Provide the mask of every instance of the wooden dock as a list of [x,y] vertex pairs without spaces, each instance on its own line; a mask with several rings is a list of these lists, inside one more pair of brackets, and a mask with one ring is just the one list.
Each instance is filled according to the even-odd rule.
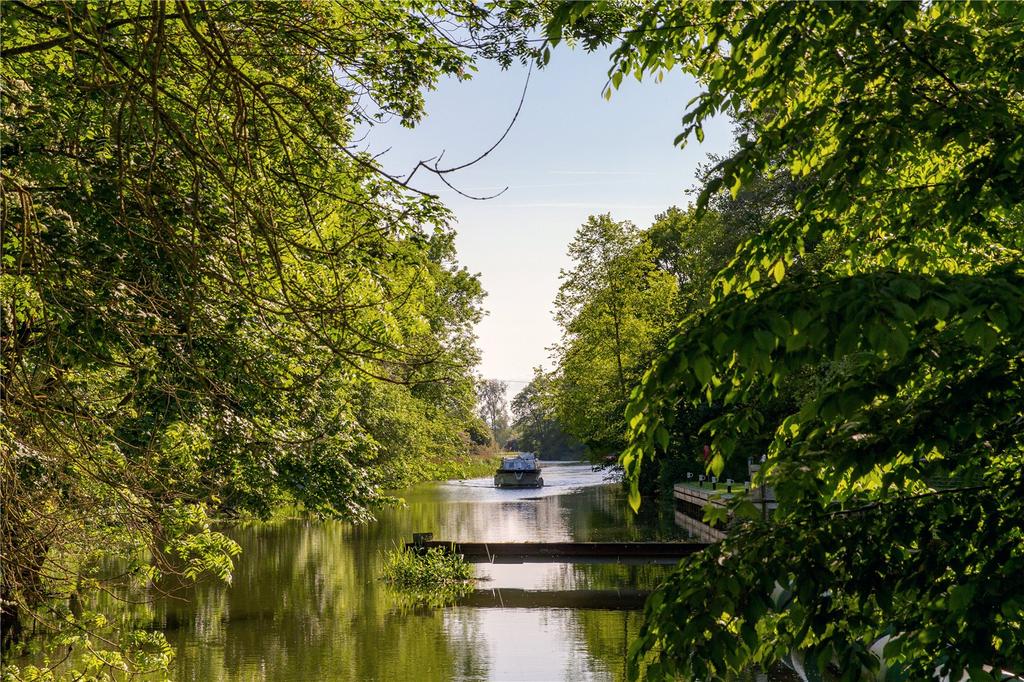
[[420,551],[432,548],[441,548],[463,556],[469,563],[606,563],[611,562],[627,564],[634,563],[661,563],[674,564],[681,559],[705,548],[708,543],[698,542],[556,542],[552,543],[508,542],[457,542],[420,538],[405,547]]
[[[724,484],[719,482],[690,480],[677,483],[674,487],[675,511],[675,524],[685,529],[695,541],[716,542],[725,538],[727,524],[712,527],[703,521],[705,508],[710,505],[724,510],[730,500],[739,495],[745,495],[760,511],[764,518],[770,518],[777,506],[774,489],[755,486],[751,488],[748,484]],[[751,465],[752,477],[758,465]]]

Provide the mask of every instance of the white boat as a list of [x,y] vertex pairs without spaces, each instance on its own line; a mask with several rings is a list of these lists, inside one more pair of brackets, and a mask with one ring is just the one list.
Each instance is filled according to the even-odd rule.
[[494,486],[500,488],[538,488],[544,485],[539,461],[533,453],[520,453],[513,457],[503,457],[501,463],[494,476]]

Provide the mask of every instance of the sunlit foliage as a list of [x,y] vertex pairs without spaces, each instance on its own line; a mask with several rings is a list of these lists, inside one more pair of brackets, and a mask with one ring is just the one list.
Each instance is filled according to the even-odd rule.
[[[735,260],[716,277],[710,305],[687,321],[634,391],[626,413],[632,440],[621,461],[634,481],[641,464],[670,446],[670,428],[680,402],[724,406],[701,426],[713,448],[708,470],[717,474],[749,440],[767,441],[764,477],[777,491],[780,511],[768,526],[755,521],[690,561],[648,603],[646,624],[635,647],[636,661],[651,652],[659,658],[647,675],[718,678],[752,665],[767,665],[793,650],[853,681],[887,666],[886,679],[926,679],[938,671],[955,678],[990,679],[987,666],[1024,668],[1024,454],[1022,404],[1024,305],[1022,194],[1024,186],[1024,7],[1016,3],[650,3],[636,20],[615,20],[600,2],[555,5],[549,38],[588,32],[593,43],[616,43],[608,94],[625,79],[681,68],[699,79],[704,91],[688,108],[679,142],[703,138],[702,125],[712,116],[728,112],[751,123],[704,191],[703,203],[724,187],[735,195],[760,175],[780,168],[802,181],[792,211],[777,215],[740,245]],[[787,414],[768,412],[786,382],[809,367],[821,373]],[[824,244],[833,255],[803,267]]]
[[443,77],[465,78],[472,68],[472,45],[451,40],[454,23],[472,26],[483,14],[469,4],[449,10],[428,3],[252,2],[14,2],[3,3],[2,138],[3,308],[2,447],[2,591],[5,645],[28,612],[49,628],[93,631],[96,623],[66,606],[101,582],[96,560],[101,551],[125,556],[132,569],[125,579],[150,581],[162,573],[229,578],[237,546],[209,525],[211,515],[267,515],[277,503],[298,503],[311,513],[360,519],[381,501],[381,486],[429,475],[431,461],[469,451],[462,433],[472,420],[474,336],[482,291],[476,278],[457,266],[447,212],[435,197],[413,191],[359,148],[354,138],[377,120],[395,118],[411,126],[422,116],[423,95]]
[[606,214],[590,217],[578,230],[568,252],[572,265],[561,273],[561,284],[555,302],[554,316],[562,330],[562,340],[555,348],[559,371],[556,379],[557,415],[564,429],[599,456],[621,449],[623,433],[620,418],[631,387],[650,360],[658,333],[673,323],[673,305],[677,287],[675,279],[655,264],[657,255],[646,233],[627,221],[616,221]]

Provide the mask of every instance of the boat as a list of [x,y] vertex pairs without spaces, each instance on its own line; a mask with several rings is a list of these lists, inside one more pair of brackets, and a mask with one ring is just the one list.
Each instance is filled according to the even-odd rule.
[[520,453],[513,457],[503,457],[501,463],[494,476],[494,485],[498,488],[538,488],[544,485],[539,461],[533,453]]

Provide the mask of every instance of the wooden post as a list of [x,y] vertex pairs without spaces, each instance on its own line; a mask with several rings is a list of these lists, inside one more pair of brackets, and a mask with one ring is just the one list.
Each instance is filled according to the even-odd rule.
[[426,553],[426,544],[431,541],[433,537],[433,533],[429,532],[422,532],[420,533],[413,533],[413,549],[416,553],[421,555]]

